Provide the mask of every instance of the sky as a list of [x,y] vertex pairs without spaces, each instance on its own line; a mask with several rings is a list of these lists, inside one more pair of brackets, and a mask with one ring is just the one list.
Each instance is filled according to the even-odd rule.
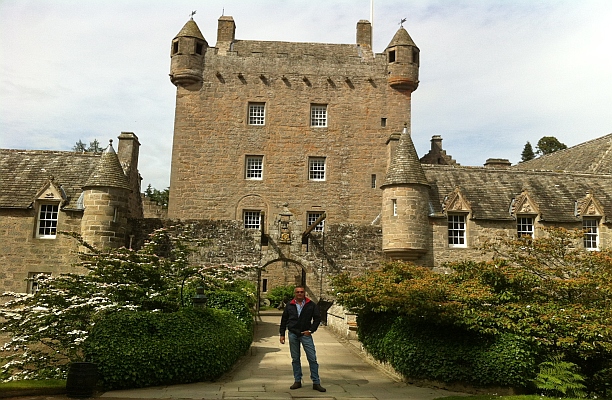
[[[78,140],[88,143],[97,138],[104,146],[122,132],[134,132],[141,142],[139,166],[144,188],[149,184],[160,190],[169,186],[176,89],[169,80],[171,41],[196,9],[194,19],[211,47],[216,41],[217,19],[222,15],[234,16],[237,39],[337,43],[355,43],[356,22],[370,17],[370,0],[251,0],[247,1],[225,0],[0,0],[0,148],[70,150]],[[420,50],[420,85],[412,97],[412,137],[420,157],[429,151],[432,135],[442,135],[444,150],[462,165],[482,166],[487,158],[505,158],[517,164],[527,140],[535,147],[542,136],[555,136],[568,147],[612,132],[612,0],[374,0],[373,26],[374,52],[382,53],[399,27],[400,20],[406,17],[405,27]]]

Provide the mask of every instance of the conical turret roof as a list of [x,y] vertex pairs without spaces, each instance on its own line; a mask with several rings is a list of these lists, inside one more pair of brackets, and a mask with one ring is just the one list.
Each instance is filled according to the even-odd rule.
[[83,187],[113,187],[126,189],[130,189],[129,183],[121,165],[118,157],[112,145],[112,139],[103,153],[98,164],[86,182]]
[[416,45],[408,33],[403,26],[401,26],[396,33],[391,41],[387,47],[387,48],[400,45],[406,45],[418,47]]
[[175,38],[182,37],[193,37],[205,40],[199,28],[193,19],[190,19],[184,26],[181,30],[175,37]]
[[417,184],[429,186],[428,182],[416,152],[416,150],[410,136],[407,132],[407,128],[405,126],[398,143],[393,157],[390,162],[387,172],[384,184],[381,186],[411,184]]

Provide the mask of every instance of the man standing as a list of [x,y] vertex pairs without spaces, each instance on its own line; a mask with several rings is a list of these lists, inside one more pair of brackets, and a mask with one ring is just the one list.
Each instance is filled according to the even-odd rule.
[[321,320],[319,308],[313,301],[305,297],[305,287],[299,286],[294,289],[294,298],[285,308],[281,319],[280,330],[280,343],[285,344],[285,331],[288,330],[290,352],[292,360],[292,365],[294,377],[294,384],[290,386],[290,389],[297,389],[302,387],[302,373],[300,357],[300,342],[304,350],[309,364],[311,377],[313,384],[313,389],[322,392],[327,390],[320,385],[320,379],[318,373],[318,363],[316,357],[316,352],[312,335],[317,329]]

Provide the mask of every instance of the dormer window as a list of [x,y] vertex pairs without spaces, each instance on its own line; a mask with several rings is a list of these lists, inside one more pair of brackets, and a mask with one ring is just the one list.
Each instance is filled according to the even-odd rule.
[[534,238],[534,218],[530,216],[524,216],[522,217],[517,217],[517,235],[520,239],[522,237],[529,238]]
[[583,228],[584,234],[583,239],[584,247],[588,250],[599,250],[599,236],[598,232],[599,218],[588,218],[584,217],[583,220]]
[[59,204],[48,204],[42,203],[39,207],[39,212],[38,212],[36,237],[42,239],[56,239],[58,218]]

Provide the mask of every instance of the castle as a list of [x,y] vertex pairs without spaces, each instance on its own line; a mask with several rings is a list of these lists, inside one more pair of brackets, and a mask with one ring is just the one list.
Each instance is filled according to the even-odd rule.
[[[371,23],[362,20],[357,23],[355,44],[268,42],[236,39],[236,24],[231,16],[220,17],[215,46],[211,48],[194,21],[190,19],[170,43],[170,80],[177,87],[168,219],[236,221],[258,242],[255,247],[233,240],[224,225],[214,260],[232,263],[258,258],[262,268],[258,287],[264,292],[280,284],[306,283],[310,293],[323,297],[327,284],[325,276],[347,266],[354,269],[377,265],[381,259],[401,259],[436,268],[448,261],[483,258],[478,246],[495,236],[540,236],[544,228],[556,226],[585,230],[582,247],[593,250],[611,246],[612,183],[612,134],[514,166],[506,160],[489,159],[483,168],[461,166],[443,149],[440,135],[431,138],[431,151],[419,158],[414,147],[410,127],[412,94],[419,86],[420,50],[402,25],[381,54],[373,52]],[[132,133],[120,134],[117,154],[111,144],[102,155],[26,150],[0,150],[0,281],[3,290],[32,291],[36,274],[69,272],[79,250],[75,240],[57,235],[58,231],[74,231],[99,248],[128,246],[132,233],[126,218],[143,219],[138,162],[139,139]],[[245,247],[244,255],[229,256],[228,248]],[[360,227],[362,233],[342,226]]]
[[[440,136],[433,136],[431,152],[419,159],[412,142],[410,129],[412,93],[418,88],[420,50],[402,25],[381,54],[372,51],[372,28],[368,21],[358,21],[355,44],[334,44],[271,42],[236,39],[236,23],[229,15],[218,19],[217,44],[210,46],[193,20],[188,21],[171,43],[171,81],[177,87],[169,218],[226,219],[241,221],[244,227],[261,233],[263,248],[269,242],[307,245],[310,232],[325,231],[325,224],[373,224],[382,226],[382,249],[388,259],[408,259],[422,265],[436,267],[447,261],[482,256],[477,247],[492,236],[539,236],[548,225],[587,230],[583,245],[591,250],[610,245],[609,218],[612,208],[612,178],[610,169],[590,171],[579,165],[569,168],[565,161],[581,151],[574,148],[512,167],[507,160],[489,159],[484,167],[461,167],[442,148]],[[277,260],[299,260],[300,247],[296,246],[285,255],[276,246]],[[591,153],[600,165],[609,155],[600,151]],[[553,169],[541,164],[544,159],[560,161]]]

